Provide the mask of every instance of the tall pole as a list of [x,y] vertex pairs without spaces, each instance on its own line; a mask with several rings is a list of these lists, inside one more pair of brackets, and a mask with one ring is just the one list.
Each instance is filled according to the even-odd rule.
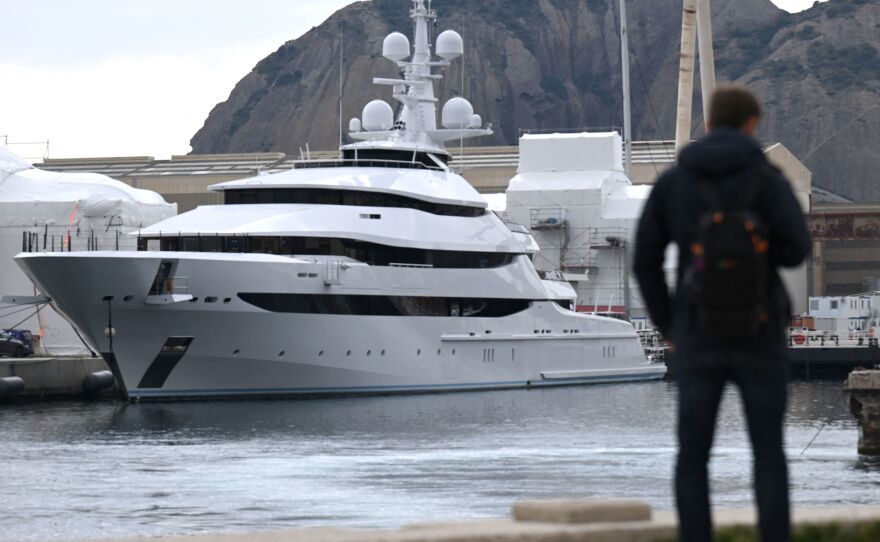
[[712,30],[710,0],[698,0],[697,9],[697,29],[702,102],[704,128],[709,115],[711,96],[716,86]]
[[696,8],[697,0],[683,0],[680,60],[675,141],[676,153],[689,143],[691,130],[691,121],[695,51],[696,17]]
[[627,23],[625,0],[620,0],[620,28],[621,50],[622,85],[623,89],[623,111],[624,125],[623,129],[625,168],[625,174],[631,181],[632,177],[632,142],[631,119],[630,83]]
[[624,310],[627,320],[631,321],[632,318],[631,313],[631,303],[630,280],[630,261],[629,246],[625,238],[620,246],[623,251],[624,268],[623,277],[623,284]]
[[340,21],[339,28],[339,80],[338,103],[338,128],[339,148],[341,149],[343,142],[343,84],[344,80],[343,67],[343,50],[344,28],[344,21]]

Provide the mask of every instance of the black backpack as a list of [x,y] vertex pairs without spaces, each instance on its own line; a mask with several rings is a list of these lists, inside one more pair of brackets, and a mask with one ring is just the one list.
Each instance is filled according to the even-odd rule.
[[709,179],[698,179],[707,210],[700,219],[696,240],[690,248],[692,257],[690,271],[695,312],[702,331],[710,337],[725,339],[745,338],[756,335],[767,320],[768,288],[771,267],[768,256],[769,243],[765,223],[750,210],[763,184],[764,174],[763,169],[747,178],[748,185],[732,200],[725,202],[717,192],[717,183]]

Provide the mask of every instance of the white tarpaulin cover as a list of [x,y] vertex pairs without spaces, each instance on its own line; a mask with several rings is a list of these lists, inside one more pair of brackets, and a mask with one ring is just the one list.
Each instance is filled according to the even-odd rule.
[[[0,295],[22,295],[35,293],[34,287],[13,261],[13,257],[23,249],[23,233],[27,232],[39,239],[30,250],[77,250],[87,247],[102,249],[134,249],[136,240],[123,235],[177,214],[176,204],[168,204],[158,193],[134,188],[103,175],[83,172],[59,173],[37,169],[4,148],[0,148]],[[34,310],[0,305],[0,328],[17,327],[41,335],[45,350],[53,355],[86,353],[85,348],[67,322],[50,308],[42,309],[38,315],[27,318]]]
[[41,225],[56,223],[60,225],[68,223],[73,204],[77,206],[77,214],[83,217],[119,217],[125,225],[147,226],[176,213],[176,205],[169,204],[157,193],[132,187],[103,175],[92,173],[57,173],[34,168],[7,150],[0,147],[0,204],[2,208],[0,215],[0,226]]

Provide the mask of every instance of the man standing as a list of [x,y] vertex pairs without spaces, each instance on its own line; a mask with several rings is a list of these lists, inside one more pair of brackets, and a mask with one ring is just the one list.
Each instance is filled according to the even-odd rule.
[[[675,491],[682,541],[706,542],[713,539],[707,470],[720,400],[727,381],[737,385],[741,395],[754,456],[754,484],[762,542],[788,541],[790,527],[787,467],[783,446],[783,420],[786,406],[787,350],[785,331],[791,314],[789,300],[776,268],[798,266],[809,252],[810,242],[802,211],[783,173],[768,163],[754,136],[762,113],[757,97],[742,87],[722,87],[713,92],[705,137],[681,150],[677,164],[659,178],[641,215],[633,266],[652,321],[670,344],[670,364],[676,376],[679,397],[677,428],[679,447],[675,475]],[[675,293],[669,292],[663,271],[664,255],[670,242],[679,248]]]

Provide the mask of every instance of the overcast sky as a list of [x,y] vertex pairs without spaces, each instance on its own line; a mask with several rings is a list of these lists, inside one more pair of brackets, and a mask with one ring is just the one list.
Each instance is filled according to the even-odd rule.
[[[23,145],[11,143],[48,140],[50,157],[146,155],[162,158],[190,152],[189,139],[202,125],[212,106],[226,99],[236,82],[263,58],[287,40],[296,38],[352,0],[91,0],[0,0],[0,136],[8,136],[11,150],[32,159],[42,158],[46,145]],[[811,7],[814,0],[772,0],[791,12]]]

